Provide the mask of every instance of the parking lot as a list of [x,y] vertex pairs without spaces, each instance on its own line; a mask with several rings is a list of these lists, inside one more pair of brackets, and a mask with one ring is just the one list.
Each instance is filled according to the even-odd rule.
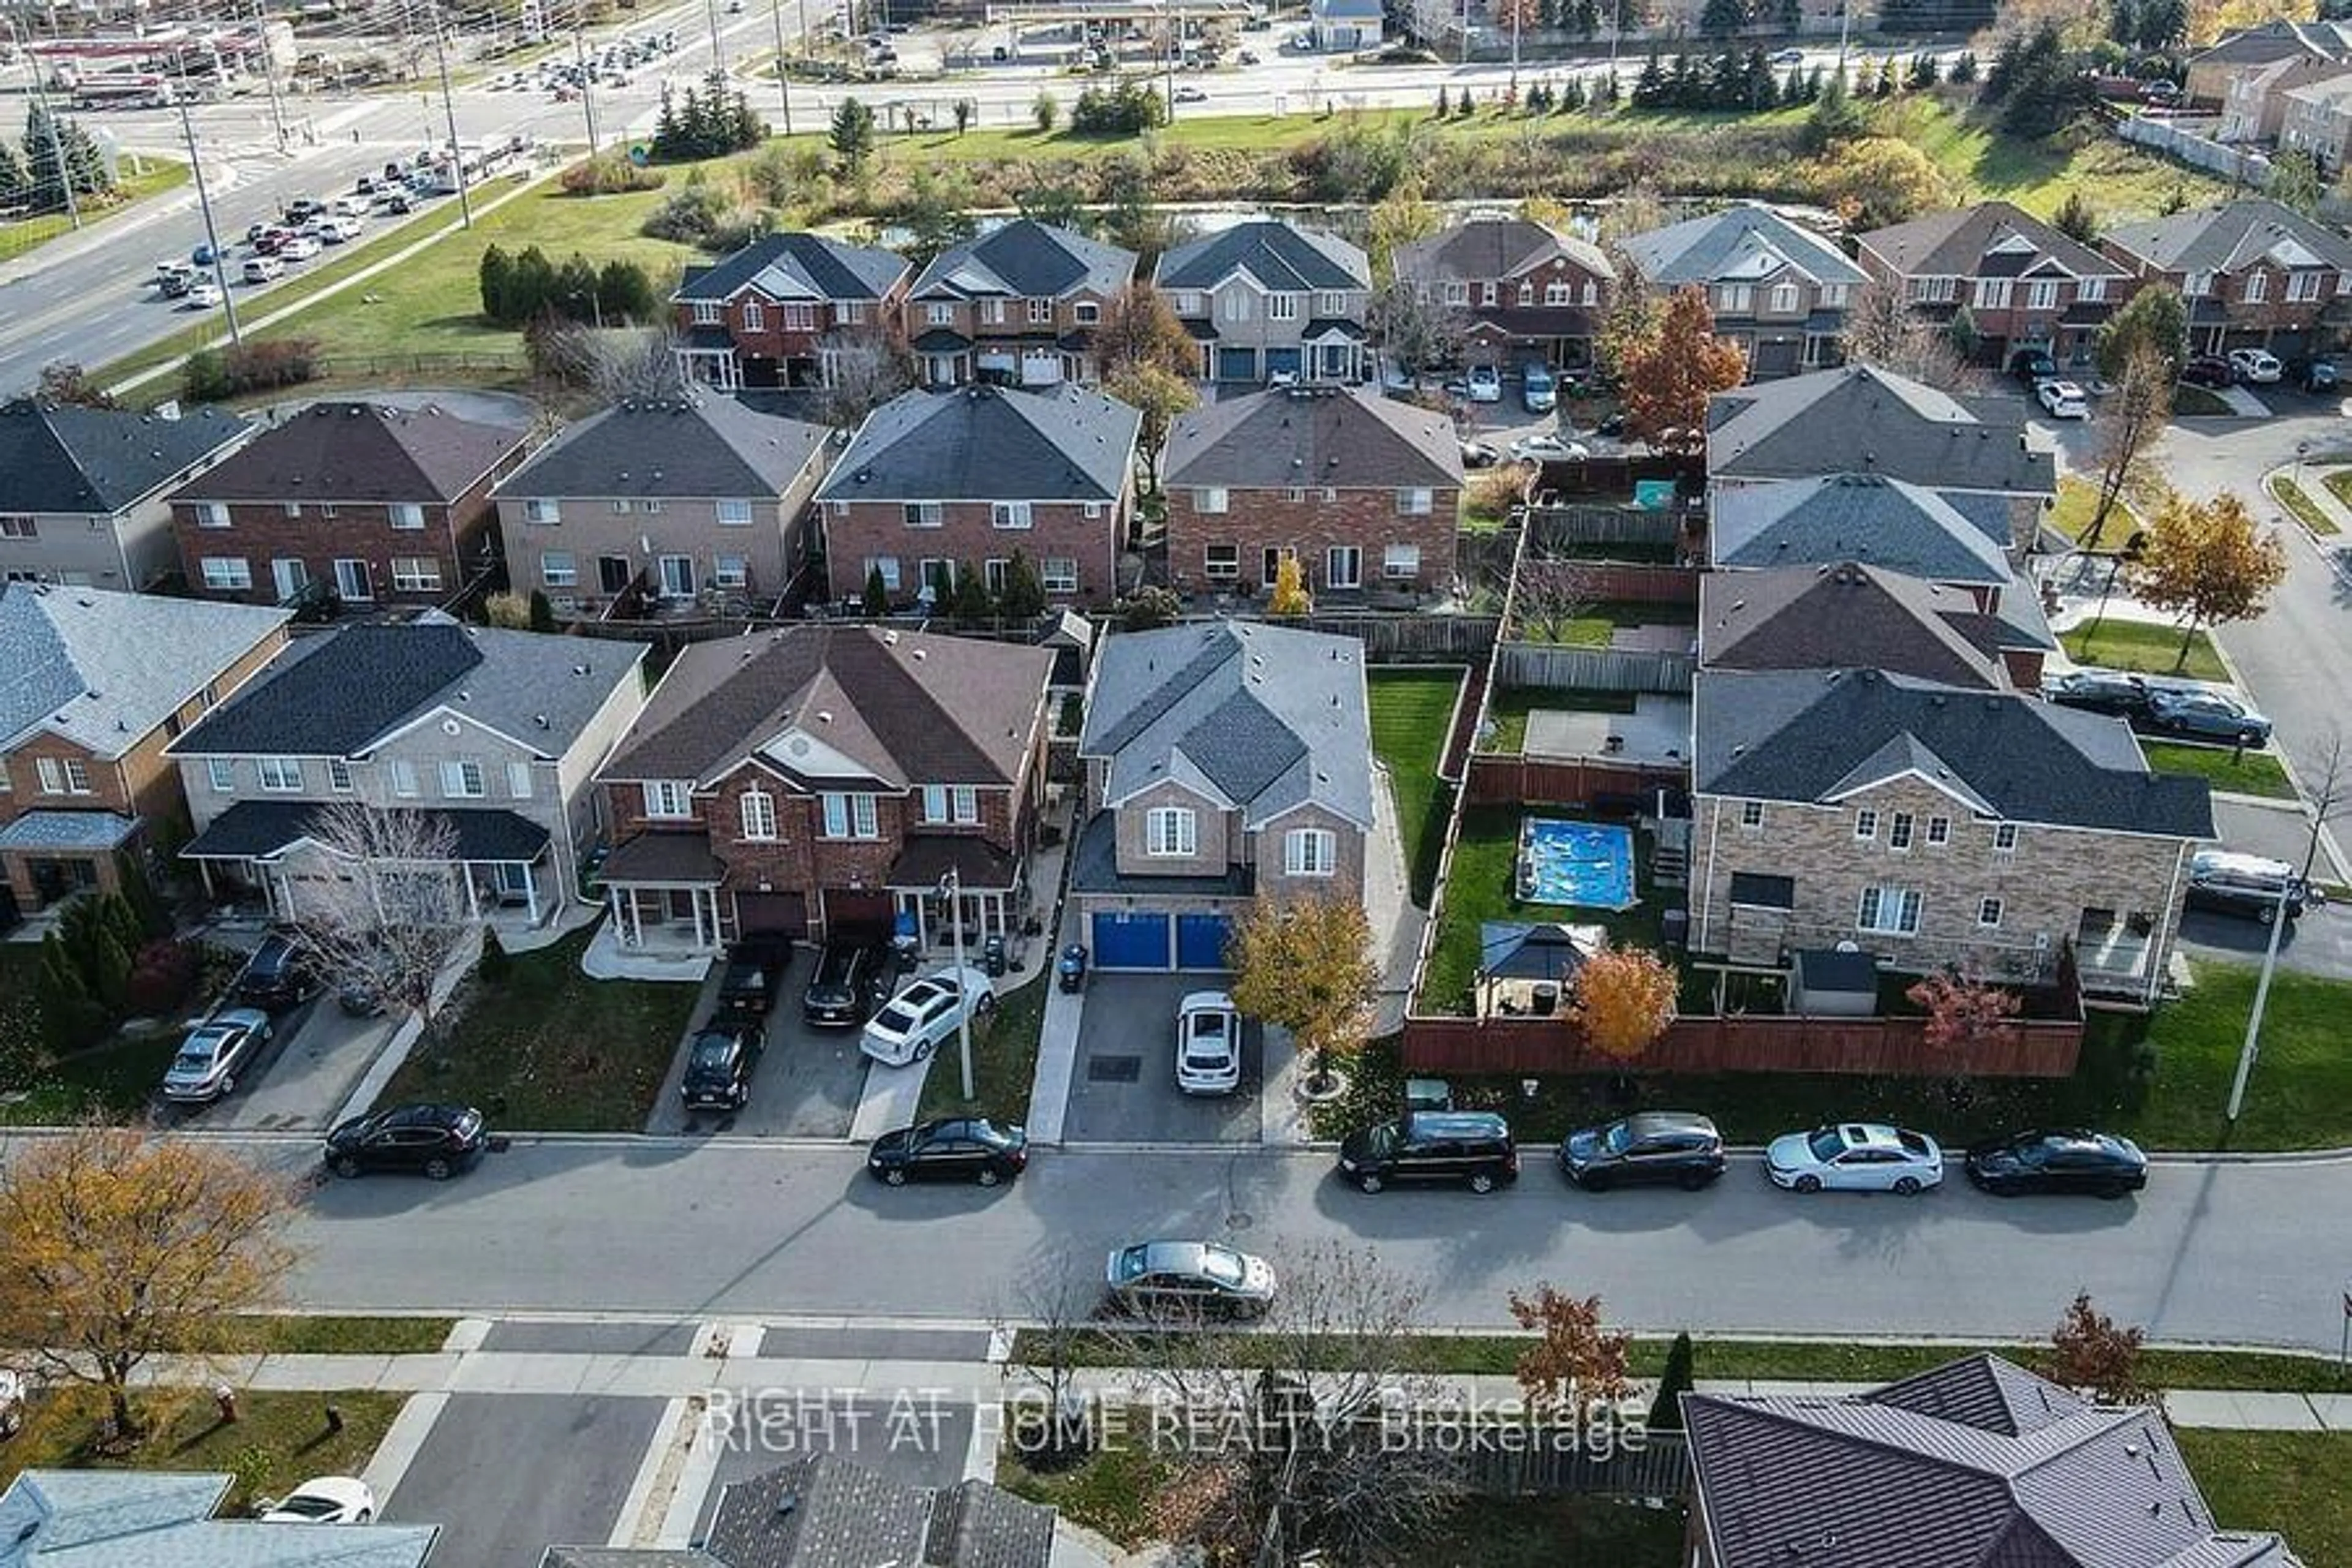
[[[798,945],[777,985],[773,1007],[764,1022],[762,1053],[752,1079],[750,1102],[739,1111],[687,1113],[677,1089],[686,1061],[683,1040],[646,1128],[650,1133],[719,1132],[772,1137],[846,1138],[865,1086],[867,1060],[859,1050],[857,1029],[815,1029],[803,1023],[800,1010],[802,994],[814,964],[815,948]],[[715,966],[698,1005],[688,1038],[709,1018],[722,966]]]
[[1065,1135],[1071,1142],[1256,1142],[1261,1137],[1260,1095],[1264,1043],[1258,1025],[1244,1022],[1242,1084],[1234,1093],[1221,1097],[1190,1096],[1178,1090],[1175,1080],[1175,1016],[1180,999],[1191,991],[1223,989],[1229,980],[1223,975],[1098,973],[1088,978],[1079,1028],[1077,1057],[1066,1114]]

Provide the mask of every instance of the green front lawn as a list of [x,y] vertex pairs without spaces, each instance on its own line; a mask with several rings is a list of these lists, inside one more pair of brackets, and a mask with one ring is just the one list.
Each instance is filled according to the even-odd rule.
[[[1523,816],[1544,815],[1542,807],[1484,806],[1464,812],[1444,896],[1439,930],[1414,1010],[1429,1013],[1466,1015],[1471,1009],[1473,987],[1480,956],[1482,923],[1492,921],[1563,921],[1603,926],[1612,940],[1654,948],[1659,945],[1657,909],[1648,896],[1647,857],[1642,839],[1636,835],[1636,886],[1645,900],[1624,912],[1519,901],[1514,895],[1519,828]],[[1559,815],[1573,816],[1575,812],[1563,807]]]
[[1468,672],[1455,666],[1434,668],[1374,668],[1369,672],[1371,738],[1375,754],[1389,771],[1413,902],[1425,908],[1430,897],[1454,792],[1438,778],[1455,703]]
[[2264,1432],[2179,1428],[2173,1434],[2218,1523],[2225,1529],[2276,1531],[2303,1563],[2315,1565],[2352,1563],[2352,1433]]
[[2221,395],[2210,389],[2183,383],[2176,387],[2174,396],[2174,412],[2176,416],[2191,417],[2239,417],[2238,411]]
[[2310,532],[2320,537],[2336,534],[2338,531],[2335,523],[2314,499],[2293,479],[2281,475],[2271,479],[2268,482],[2274,498]]
[[916,1121],[955,1115],[982,1114],[1002,1125],[1025,1125],[1028,1117],[1048,988],[1055,983],[1049,964],[1037,979],[1001,997],[995,1010],[984,1024],[976,1023],[971,1033],[976,1097],[969,1102],[962,1098],[959,1047],[952,1041],[942,1046],[929,1065],[916,1112]]
[[[2097,510],[2099,487],[2074,475],[2061,477],[2054,503],[2045,521],[2051,527],[2079,546]],[[2120,547],[2132,531],[2136,521],[2128,508],[2118,500],[2102,528],[2097,547],[2110,550]]]
[[2180,627],[2159,623],[2108,617],[2095,626],[2086,624],[2063,633],[2060,639],[2069,657],[2080,664],[2214,681],[2230,679],[2208,634],[2201,630],[2189,634],[2184,659]]
[[399,1354],[436,1352],[443,1348],[457,1320],[433,1316],[369,1316],[289,1312],[229,1319],[220,1322],[217,1349],[226,1352],[284,1354]]
[[[80,215],[85,226],[126,210],[134,204],[178,187],[189,181],[190,170],[185,163],[149,156],[124,159],[125,168],[119,186],[110,200],[95,206],[85,200]],[[0,224],[0,260],[12,260],[74,230],[68,214],[59,211]]]
[[478,1107],[500,1128],[536,1131],[636,1131],[642,1130],[685,1031],[697,996],[696,987],[676,983],[591,980],[578,967],[592,933],[585,930],[538,952],[511,955],[509,977],[495,985],[472,979],[454,1017],[445,1015],[435,1039],[421,1041],[381,1097],[382,1104],[418,1099],[464,1101]]
[[[2254,965],[2200,961],[2194,964],[2195,985],[2147,1021],[2146,1039],[2156,1050],[2158,1077],[2145,1102],[2108,1120],[2150,1149],[2272,1150],[2352,1145],[2352,1053],[2343,1049],[2343,1022],[2352,1015],[2352,984],[2282,969],[2273,974],[2257,1058],[2240,1120],[2233,1130],[2223,1116],[2259,973]],[[2124,1015],[2095,1015],[2093,1028],[2129,1041],[2139,1020]]]
[[50,1064],[20,1099],[0,1100],[0,1125],[61,1126],[93,1119],[114,1122],[132,1121],[143,1117],[182,1040],[180,1031],[125,1037],[68,1056]]
[[2152,769],[2161,773],[2205,777],[2216,791],[2288,800],[2299,798],[2281,762],[2272,752],[2249,751],[2234,758],[2231,748],[2143,740],[2141,745]]

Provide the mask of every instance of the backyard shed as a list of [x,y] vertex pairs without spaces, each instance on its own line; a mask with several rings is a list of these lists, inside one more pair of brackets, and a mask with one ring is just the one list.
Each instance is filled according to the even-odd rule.
[[1789,987],[1789,1011],[1799,1016],[1856,1017],[1874,1016],[1877,1009],[1878,972],[1874,955],[1848,946],[1833,949],[1804,949],[1795,953]]

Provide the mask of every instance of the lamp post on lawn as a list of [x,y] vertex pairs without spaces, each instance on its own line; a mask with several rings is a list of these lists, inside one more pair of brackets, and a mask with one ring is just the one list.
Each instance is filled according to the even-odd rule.
[[2227,1119],[2233,1124],[2239,1117],[2250,1077],[2259,1050],[2259,1035],[2275,968],[2282,935],[2288,920],[2288,904],[2297,887],[2295,879],[2290,875],[2283,875],[2275,905],[2269,913],[2270,934],[2226,1110]]
[[968,983],[964,971],[964,945],[961,934],[960,871],[950,868],[939,882],[939,893],[949,900],[949,916],[951,925],[953,958],[959,993],[959,1011],[958,1028],[962,1099],[969,1102],[976,1097],[971,1040],[970,1019],[977,999],[961,994]]

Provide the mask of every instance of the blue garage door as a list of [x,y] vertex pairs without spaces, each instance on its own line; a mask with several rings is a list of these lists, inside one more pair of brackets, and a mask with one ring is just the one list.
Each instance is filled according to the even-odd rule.
[[1216,353],[1217,379],[1222,382],[1244,382],[1256,380],[1256,352],[1250,348],[1220,347]]
[[1228,967],[1224,951],[1231,933],[1231,921],[1226,916],[1214,914],[1180,914],[1177,921],[1177,967],[1187,970],[1223,970]]
[[1266,377],[1270,382],[1277,374],[1287,373],[1296,379],[1302,370],[1302,350],[1297,346],[1287,347],[1269,347],[1265,352],[1265,364]]
[[1169,920],[1165,914],[1097,912],[1093,919],[1095,966],[1104,969],[1142,969],[1165,971],[1169,966]]

